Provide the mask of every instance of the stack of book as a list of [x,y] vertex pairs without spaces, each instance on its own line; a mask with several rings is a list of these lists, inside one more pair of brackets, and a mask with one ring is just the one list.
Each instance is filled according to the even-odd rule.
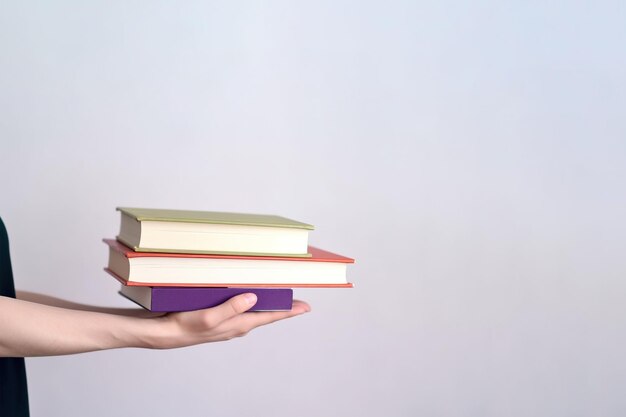
[[185,311],[213,307],[238,294],[252,292],[257,295],[257,303],[250,311],[291,310],[294,287],[330,287],[349,288],[354,286],[347,281],[347,264],[354,263],[353,259],[339,255],[308,245],[308,236],[313,226],[279,216],[220,212],[134,208],[117,208],[121,213],[120,232],[116,239],[103,239],[109,247],[109,259],[106,271],[121,282],[120,294],[149,310],[162,312]]

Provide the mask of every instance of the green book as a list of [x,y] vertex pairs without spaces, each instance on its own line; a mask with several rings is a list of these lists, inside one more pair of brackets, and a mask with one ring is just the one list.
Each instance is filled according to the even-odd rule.
[[118,240],[138,252],[197,253],[235,255],[283,256],[308,257],[308,233],[314,229],[312,225],[275,215],[223,212],[119,207],[116,209],[121,212],[121,225]]

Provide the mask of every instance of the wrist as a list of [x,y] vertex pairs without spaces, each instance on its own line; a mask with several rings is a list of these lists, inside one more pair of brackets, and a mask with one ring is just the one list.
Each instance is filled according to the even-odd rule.
[[141,321],[141,330],[135,334],[136,338],[136,347],[154,349],[163,349],[173,347],[175,347],[171,344],[173,332],[171,320],[169,320],[167,316],[162,316],[158,317],[144,318],[137,319]]

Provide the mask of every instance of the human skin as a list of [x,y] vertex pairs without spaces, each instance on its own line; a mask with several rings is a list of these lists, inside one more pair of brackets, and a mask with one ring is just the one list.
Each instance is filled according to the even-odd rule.
[[224,341],[243,336],[255,328],[310,311],[310,306],[302,301],[294,300],[291,311],[261,312],[247,312],[258,301],[254,294],[241,294],[216,307],[202,310],[162,314],[136,309],[116,309],[96,307],[74,303],[48,296],[27,292],[18,292],[18,298],[0,297],[0,357],[24,357],[62,355],[128,347],[158,349],[176,348],[204,343]]

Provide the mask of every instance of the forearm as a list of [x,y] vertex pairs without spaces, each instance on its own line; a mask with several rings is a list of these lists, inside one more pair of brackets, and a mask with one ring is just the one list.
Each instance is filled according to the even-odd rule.
[[45,305],[75,310],[79,310],[97,312],[136,317],[154,317],[163,316],[165,313],[156,313],[140,308],[116,308],[96,306],[79,303],[74,302],[44,294],[36,293],[28,291],[16,290],[17,298],[23,300]]
[[0,356],[40,356],[69,354],[124,347],[152,347],[152,339],[159,334],[158,321],[142,318],[96,312],[66,309],[4,297],[0,297]]
[[[245,335],[254,328],[311,311],[309,305],[302,301],[294,300],[291,311],[254,312],[246,313],[257,301],[255,294],[240,294],[218,306],[202,310],[164,314],[157,316],[141,317],[118,314],[112,314],[99,311],[88,311],[63,308],[0,296],[0,357],[15,357],[61,355],[125,347],[138,347],[164,349],[182,347],[202,343],[222,341]],[[59,300],[51,298],[46,301]],[[86,308],[90,306],[79,305]]]

